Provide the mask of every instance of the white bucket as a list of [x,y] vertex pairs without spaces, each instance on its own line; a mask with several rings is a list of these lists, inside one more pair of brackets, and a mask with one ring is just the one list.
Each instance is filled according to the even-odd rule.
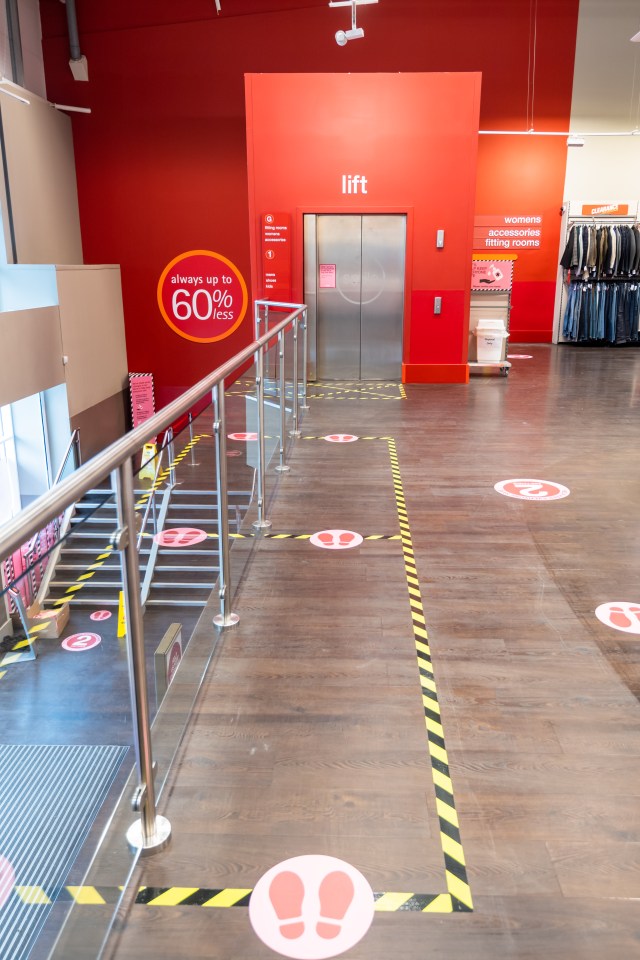
[[508,338],[502,319],[486,318],[479,320],[474,332],[477,343],[477,361],[481,363],[496,363],[502,361],[502,342]]

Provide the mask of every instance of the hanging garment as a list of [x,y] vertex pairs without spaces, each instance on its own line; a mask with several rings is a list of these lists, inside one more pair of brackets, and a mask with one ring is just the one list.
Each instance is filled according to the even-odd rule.
[[576,342],[591,341],[598,341],[620,344],[640,341],[640,283],[621,280],[593,282],[577,280],[570,283],[567,292],[567,303],[563,320],[562,331],[563,339]]

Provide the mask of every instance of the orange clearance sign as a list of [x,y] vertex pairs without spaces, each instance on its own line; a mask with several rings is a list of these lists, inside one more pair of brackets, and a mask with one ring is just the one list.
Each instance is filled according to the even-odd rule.
[[615,204],[601,205],[582,205],[582,216],[627,216],[629,211],[629,204]]
[[206,250],[193,250],[182,254],[172,260],[161,273],[157,288],[157,298],[160,311],[167,324],[181,337],[199,343],[209,343],[228,337],[240,324],[246,312],[248,301],[248,294],[245,280],[233,263],[220,254]]

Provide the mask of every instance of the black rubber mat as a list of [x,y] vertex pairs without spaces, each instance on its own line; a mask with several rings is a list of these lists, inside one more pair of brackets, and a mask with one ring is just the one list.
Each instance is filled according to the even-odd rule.
[[61,887],[105,798],[128,748],[111,746],[0,745],[0,752],[0,898],[0,957],[4,960],[23,960],[28,957],[51,908],[52,901],[43,893]]

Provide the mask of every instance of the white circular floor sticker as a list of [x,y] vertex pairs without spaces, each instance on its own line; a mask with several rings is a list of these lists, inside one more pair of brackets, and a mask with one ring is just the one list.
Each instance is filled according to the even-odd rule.
[[532,355],[518,354],[507,354],[507,359],[511,360],[512,359],[532,359]]
[[363,537],[356,532],[338,529],[319,531],[310,537],[310,543],[318,547],[331,550],[347,549],[358,546],[363,542]]
[[194,528],[184,527],[166,529],[155,535],[153,539],[161,546],[178,548],[187,547],[202,542],[207,539],[207,533],[199,528]]
[[640,603],[623,601],[611,601],[598,606],[595,611],[596,617],[606,625],[630,634],[640,634]]
[[84,652],[89,650],[101,643],[101,637],[96,634],[87,632],[76,634],[64,639],[61,644],[64,649],[70,652]]
[[257,433],[253,432],[238,432],[228,434],[228,439],[240,441],[254,441],[258,439]]
[[324,437],[325,441],[336,443],[348,443],[356,441],[359,439],[357,436],[349,434],[332,434]]
[[371,887],[363,875],[351,865],[339,859],[322,855],[308,855],[293,858],[276,865],[261,877],[252,892],[249,907],[249,918],[255,933],[270,948],[281,955],[299,960],[320,960],[342,954],[359,942],[369,929],[374,916],[374,897]]
[[509,479],[495,484],[494,489],[505,496],[533,501],[538,500],[556,500],[561,499],[569,495],[571,491],[567,487],[555,482],[535,479]]

